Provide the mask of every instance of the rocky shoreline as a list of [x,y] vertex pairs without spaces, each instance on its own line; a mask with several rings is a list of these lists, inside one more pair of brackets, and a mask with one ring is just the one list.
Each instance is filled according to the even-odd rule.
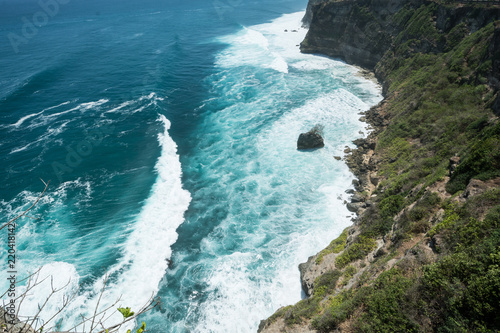
[[[299,265],[302,289],[308,297],[294,305],[284,307],[260,324],[258,332],[344,332],[413,331],[434,332],[444,327],[448,331],[496,331],[500,325],[494,314],[500,311],[499,304],[493,296],[500,287],[491,279],[482,280],[475,271],[464,273],[472,259],[481,275],[497,274],[489,271],[494,250],[486,244],[500,244],[500,237],[495,234],[500,216],[500,179],[500,124],[500,7],[453,3],[442,1],[411,0],[382,2],[369,0],[310,0],[304,22],[311,27],[301,47],[302,52],[323,54],[344,59],[347,63],[366,67],[358,74],[369,79],[377,78],[383,85],[384,100],[360,116],[372,129],[367,138],[355,140],[356,149],[346,148],[344,160],[356,178],[347,208],[356,214],[352,224],[326,248]],[[487,291],[482,297],[476,287]]]
[[[341,236],[332,242],[329,247],[310,257],[306,262],[299,265],[301,284],[303,290],[307,297],[311,297],[314,293],[317,282],[330,273],[339,269],[337,260],[349,247],[361,233],[360,221],[364,218],[368,218],[372,212],[368,209],[377,203],[373,202],[377,195],[373,193],[384,178],[377,174],[380,161],[375,151],[378,135],[387,127],[389,120],[383,109],[386,101],[382,101],[377,105],[363,113],[367,123],[373,128],[367,138],[352,141],[358,148],[348,150],[344,158],[351,171],[358,178],[352,182],[356,190],[347,190],[351,195],[350,202],[346,202],[348,209],[358,215],[353,220],[353,225],[345,229]],[[404,214],[415,207],[415,203],[405,208],[395,217],[395,224],[392,231],[385,236],[375,239],[375,245],[361,259],[354,262],[348,267],[353,269],[354,273],[346,275],[346,268],[335,284],[335,288],[331,296],[335,296],[354,287],[358,288],[366,283],[366,275],[370,274],[371,281],[397,265],[417,265],[421,263],[432,263],[437,260],[443,240],[439,235],[435,235],[429,240],[425,232],[421,232],[401,247],[383,264],[374,269],[373,263],[390,252],[391,245],[395,242],[395,231]],[[500,188],[500,178],[496,178],[489,181],[472,180],[462,195],[454,198],[446,191],[445,187],[450,178],[446,177],[441,181],[424,189],[420,186],[413,189],[409,195],[414,195],[423,190],[425,195],[438,195],[442,200],[451,199],[458,203],[465,203],[467,200],[485,193],[494,188]],[[305,320],[299,325],[287,325],[286,320],[293,319],[294,313],[289,306],[280,308],[274,315],[260,323],[258,333],[318,333],[317,329],[312,329],[311,320]],[[436,225],[444,220],[444,210],[435,210],[430,220]],[[352,332],[351,324],[348,320],[345,324],[332,331],[339,332]],[[453,157],[450,161],[450,175],[454,170]],[[332,247],[341,245],[341,249],[334,251]]]
[[[357,223],[366,211],[373,203],[371,199],[372,194],[381,179],[377,174],[377,158],[375,154],[375,148],[377,140],[377,135],[388,125],[388,117],[383,113],[384,100],[379,104],[360,114],[362,120],[370,126],[371,131],[367,137],[352,141],[357,147],[353,149],[346,147],[344,161],[357,179],[353,180],[354,190],[347,190],[347,194],[351,194],[350,202],[345,202],[349,211],[356,213],[357,217],[353,219],[353,225],[345,229],[346,239],[343,248],[347,247],[360,232]],[[336,269],[335,260],[342,252],[325,254],[324,250],[312,256],[306,262],[299,265],[300,278],[303,291],[308,297],[312,295],[314,288],[314,282],[325,273]],[[258,330],[259,333],[297,332],[295,333],[317,332],[309,329],[306,325],[287,329],[284,320],[276,320],[272,319],[262,320]],[[336,290],[336,294],[351,287],[364,272],[360,269],[344,287]],[[372,261],[385,242],[381,239],[377,239],[377,246],[367,257],[367,261]],[[357,268],[361,268],[362,264],[360,263]],[[373,78],[374,74],[368,76]]]

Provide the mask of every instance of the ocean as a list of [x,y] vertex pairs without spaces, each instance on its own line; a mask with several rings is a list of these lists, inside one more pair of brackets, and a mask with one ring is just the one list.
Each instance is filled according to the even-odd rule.
[[[301,23],[307,3],[303,0],[140,1],[136,0],[5,0],[0,2],[0,129],[1,178],[0,209],[4,224],[32,205],[50,179],[46,193],[28,214],[16,221],[15,242],[9,241],[7,229],[2,229],[0,288],[9,289],[8,254],[14,243],[16,277],[21,279],[34,272],[39,284],[30,289],[22,303],[18,301],[21,319],[36,315],[39,306],[49,299],[36,325],[44,325],[69,297],[71,301],[51,323],[68,330],[98,309],[108,308],[105,324],[111,326],[122,318],[115,308],[130,307],[136,312],[152,297],[160,297],[161,305],[139,317],[139,325],[145,320],[149,332],[255,332],[260,322],[279,308],[302,299],[298,264],[326,246],[350,224],[353,216],[344,205],[353,177],[344,162],[335,160],[353,140],[369,133],[359,114],[382,100],[380,86],[359,76],[359,70],[340,61],[317,55],[300,54],[298,46],[307,32]],[[325,148],[312,151],[296,151],[297,136],[318,124],[324,125]],[[15,289],[18,294],[25,292],[28,283],[22,280]],[[121,327],[123,332],[135,326],[134,320]],[[89,331],[89,323],[77,331]],[[62,290],[51,296],[53,288]]]

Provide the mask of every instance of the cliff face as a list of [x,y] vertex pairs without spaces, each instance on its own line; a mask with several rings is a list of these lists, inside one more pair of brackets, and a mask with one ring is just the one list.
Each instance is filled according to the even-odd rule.
[[347,208],[359,214],[353,226],[347,229],[326,248],[299,266],[303,288],[308,297],[297,304],[282,308],[260,325],[259,332],[438,332],[499,331],[500,257],[500,92],[500,7],[459,3],[451,1],[399,0],[311,0],[304,21],[311,26],[300,48],[304,52],[320,53],[371,69],[383,83],[385,100],[364,115],[374,130],[367,139],[356,140],[357,149],[343,158],[359,180],[354,183],[356,190]]
[[[342,1],[332,2],[326,1],[316,2],[309,6],[305,16],[310,18],[310,26],[309,31],[301,46],[301,51],[305,53],[321,53],[336,58],[340,58],[351,64],[356,64],[372,70],[389,48],[398,25],[392,18],[395,13],[400,10],[405,2],[381,0],[377,1],[362,0],[360,1]],[[418,7],[423,1],[415,0],[407,4],[413,8]]]
[[[304,20],[309,26],[309,31],[300,48],[303,53],[319,53],[373,70],[389,50],[395,51],[397,47],[406,44],[411,47],[411,52],[436,53],[450,51],[450,40],[445,36],[458,27],[468,33],[472,33],[492,22],[500,19],[498,8],[472,8],[468,6],[450,6],[440,5],[433,1],[417,0],[343,0],[337,1],[311,0],[308,5]],[[379,78],[383,81],[385,77],[382,73],[376,72]],[[415,13],[419,16],[410,20]],[[461,38],[455,35],[451,38]],[[454,35],[459,32],[453,31]]]

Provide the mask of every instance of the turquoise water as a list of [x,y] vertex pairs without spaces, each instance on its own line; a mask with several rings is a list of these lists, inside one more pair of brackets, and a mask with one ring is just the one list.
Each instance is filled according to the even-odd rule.
[[[3,161],[0,211],[6,221],[32,204],[45,185],[38,179],[51,180],[47,193],[30,214],[33,218],[21,218],[16,232],[17,269],[22,276],[41,268],[39,277],[52,276],[54,284],[66,288],[47,304],[48,313],[60,306],[64,293],[77,295],[61,316],[63,327],[70,328],[82,314],[93,313],[105,276],[109,276],[101,307],[115,303],[137,309],[152,295],[161,296],[162,306],[143,316],[151,332],[255,332],[260,321],[280,307],[301,300],[298,264],[325,246],[349,224],[351,216],[342,203],[353,178],[345,165],[332,157],[343,154],[344,146],[367,132],[357,115],[382,99],[377,85],[358,76],[355,68],[325,57],[300,54],[297,46],[306,34],[300,23],[306,3],[302,1],[205,2],[197,1],[99,1],[73,1],[60,5],[56,14],[15,50],[7,37],[10,32],[22,36],[23,17],[32,19],[41,9],[35,1],[1,3],[0,30],[3,40],[0,46],[0,150]],[[300,153],[296,148],[297,135],[317,124],[324,125],[325,149]],[[22,305],[22,313],[30,315],[51,290],[47,279]],[[6,250],[0,256],[2,263],[8,263]],[[121,317],[115,314],[106,322],[111,324]],[[0,239],[3,248],[7,248],[7,238]]]

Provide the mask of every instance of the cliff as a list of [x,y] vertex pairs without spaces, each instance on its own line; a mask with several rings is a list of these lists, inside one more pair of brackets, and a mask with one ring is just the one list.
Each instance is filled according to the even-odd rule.
[[344,158],[358,179],[348,208],[359,213],[353,224],[326,248],[299,266],[303,288],[308,297],[296,304],[282,308],[260,325],[259,332],[438,332],[494,332],[500,329],[500,160],[500,93],[500,10],[498,6],[450,1],[398,0],[356,0],[324,1],[312,0],[303,22],[310,25],[309,31],[300,48],[304,52],[322,53],[374,71],[384,88],[384,101],[364,114],[366,120],[374,129],[367,139],[354,141],[358,148]]

